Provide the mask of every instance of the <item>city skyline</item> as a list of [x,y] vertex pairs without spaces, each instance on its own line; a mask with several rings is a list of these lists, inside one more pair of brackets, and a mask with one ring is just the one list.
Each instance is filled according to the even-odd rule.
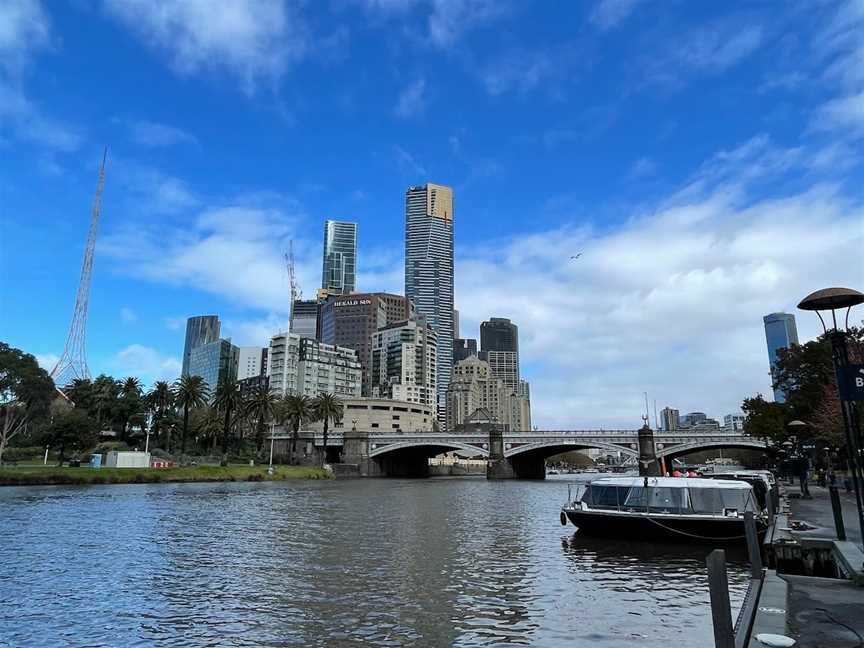
[[[0,89],[8,107],[0,132],[3,247],[0,274],[0,339],[37,355],[48,370],[61,352],[74,301],[102,144],[109,144],[104,200],[93,270],[87,345],[91,374],[138,375],[144,382],[180,376],[186,317],[219,312],[223,335],[238,345],[263,345],[273,332],[287,329],[288,291],[283,254],[293,238],[303,296],[312,297],[321,277],[321,227],[334,214],[359,223],[358,287],[403,294],[404,191],[430,180],[454,187],[459,205],[455,242],[455,292],[463,338],[477,338],[480,321],[501,314],[520,326],[520,372],[531,382],[533,419],[539,427],[633,427],[645,389],[661,403],[694,405],[718,415],[735,411],[744,397],[771,393],[761,316],[794,307],[804,294],[827,285],[861,285],[864,166],[856,147],[861,138],[859,61],[842,36],[863,23],[852,2],[828,3],[777,17],[765,7],[670,7],[639,3],[613,20],[595,3],[537,14],[533,32],[524,28],[524,9],[502,2],[500,12],[446,15],[446,7],[419,3],[400,12],[380,2],[341,8],[308,6],[265,23],[249,14],[249,30],[203,42],[190,14],[174,13],[167,33],[157,31],[149,5],[25,2],[23,19],[0,12],[10,36],[0,44]],[[106,48],[117,53],[96,76],[81,64]],[[818,321],[800,318],[801,341],[816,337]],[[685,61],[667,46],[672,34],[692,55]],[[287,46],[298,32],[308,37],[296,49]],[[273,58],[262,58],[258,42],[267,43]]]

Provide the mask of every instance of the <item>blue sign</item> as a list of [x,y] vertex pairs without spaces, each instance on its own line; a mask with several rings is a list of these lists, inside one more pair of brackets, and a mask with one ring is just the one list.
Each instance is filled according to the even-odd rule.
[[864,400],[864,365],[858,364],[856,365],[849,365],[839,368],[838,375],[838,385],[840,398],[845,401]]

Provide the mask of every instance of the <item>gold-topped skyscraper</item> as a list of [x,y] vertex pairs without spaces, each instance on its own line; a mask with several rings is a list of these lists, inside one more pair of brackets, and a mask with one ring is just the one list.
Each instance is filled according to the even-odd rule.
[[450,187],[430,183],[409,188],[406,193],[405,215],[406,219],[405,258],[405,295],[413,301],[418,316],[423,316],[436,331],[438,339],[437,362],[437,380],[439,421],[443,422],[447,390],[452,373],[453,337],[454,278],[453,191]]

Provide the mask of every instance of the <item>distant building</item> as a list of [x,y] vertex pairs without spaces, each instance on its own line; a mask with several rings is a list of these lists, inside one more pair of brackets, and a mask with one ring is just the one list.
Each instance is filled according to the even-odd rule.
[[237,381],[239,349],[228,340],[218,338],[218,340],[193,348],[190,357],[188,375],[199,376],[206,382],[211,393],[215,391],[220,383],[224,381],[233,383]]
[[460,339],[462,338],[454,340],[453,357],[454,365],[459,362],[471,356],[477,356],[478,352],[477,341],[474,339]]
[[361,374],[360,367],[355,350],[326,344],[292,333],[280,333],[271,338],[268,359],[269,382],[271,391],[279,395],[305,395],[313,397],[325,392],[334,394],[340,397],[355,398],[360,396],[361,388]]
[[[767,315],[763,317],[772,383],[776,380],[776,365],[779,358],[778,351],[799,344],[796,323],[794,314],[779,312]],[[786,399],[786,393],[781,389],[773,388],[775,402],[784,403]]]
[[459,313],[458,309],[453,309],[453,339],[457,341],[460,337],[460,322]]
[[188,317],[187,321],[184,350],[181,375],[187,375],[189,372],[189,365],[193,348],[214,342],[220,338],[220,322],[218,316],[214,315],[207,316]]
[[691,412],[680,417],[680,426],[685,427],[689,427],[704,422],[709,417],[703,412]]
[[383,327],[372,336],[370,371],[370,380],[374,397],[418,403],[437,409],[437,389],[438,363],[437,350],[439,337],[434,329],[422,319],[405,321]]
[[407,190],[405,200],[405,294],[415,305],[418,315],[422,315],[437,334],[437,375],[436,379],[439,420],[443,420],[447,389],[452,371],[454,327],[453,322],[454,298],[453,225],[454,221],[453,190],[449,187],[429,183],[422,186],[411,187]]
[[371,385],[369,374],[372,335],[385,326],[410,319],[413,315],[413,310],[410,300],[402,296],[388,293],[356,293],[349,295],[329,295],[320,307],[319,330],[319,338],[322,342],[355,350],[361,365],[363,387],[362,392],[364,396],[371,396]]
[[724,416],[723,431],[726,432],[739,432],[743,431],[744,427],[745,416],[742,414],[728,414]]
[[664,407],[660,412],[661,420],[661,426],[664,431],[674,431],[679,429],[680,423],[679,410],[668,407]]
[[317,300],[296,300],[293,305],[292,314],[289,331],[306,338],[317,339],[319,304]]
[[[372,398],[342,398],[343,408],[343,416],[341,420],[331,424],[330,429],[336,431],[356,430],[361,431],[386,431],[427,432],[432,431],[436,417],[436,411],[434,407],[414,402]],[[323,429],[323,423],[318,421],[308,424],[308,429],[318,431]]]
[[265,375],[259,375],[238,380],[239,390],[241,398],[247,398],[262,388],[269,389],[269,377]]
[[448,391],[447,406],[447,430],[454,431],[464,429],[467,425],[496,424],[506,431],[531,431],[530,404],[527,398],[520,395],[493,375],[489,363],[474,355],[456,364]]
[[322,280],[321,287],[330,294],[350,294],[356,290],[357,225],[356,223],[327,220],[324,226],[324,242]]
[[482,322],[480,328],[480,350],[479,357],[488,362],[494,376],[500,379],[514,391],[518,391],[520,376],[519,360],[518,327],[506,318],[493,318],[488,321]]
[[266,370],[268,351],[268,347],[239,347],[237,380],[244,380],[244,379],[266,375]]

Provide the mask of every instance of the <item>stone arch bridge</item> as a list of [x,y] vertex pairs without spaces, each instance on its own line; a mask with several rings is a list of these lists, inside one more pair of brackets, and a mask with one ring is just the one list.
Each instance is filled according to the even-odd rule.
[[[560,431],[437,433],[431,432],[392,432],[336,431],[329,433],[326,454],[328,461],[345,464],[344,468],[363,476],[394,476],[421,477],[429,474],[428,459],[443,452],[458,451],[488,459],[487,477],[501,479],[516,478],[541,479],[545,477],[545,460],[549,457],[572,450],[595,448],[639,459],[640,455],[638,430],[564,430]],[[766,452],[768,448],[765,442],[738,432],[729,433],[721,432],[715,433],[657,432],[652,438],[657,459],[670,460],[685,454],[703,450],[740,448]],[[325,452],[322,432],[300,431],[298,438],[298,452],[309,460],[320,460]],[[287,455],[291,435],[277,428],[273,435],[277,455]]]

